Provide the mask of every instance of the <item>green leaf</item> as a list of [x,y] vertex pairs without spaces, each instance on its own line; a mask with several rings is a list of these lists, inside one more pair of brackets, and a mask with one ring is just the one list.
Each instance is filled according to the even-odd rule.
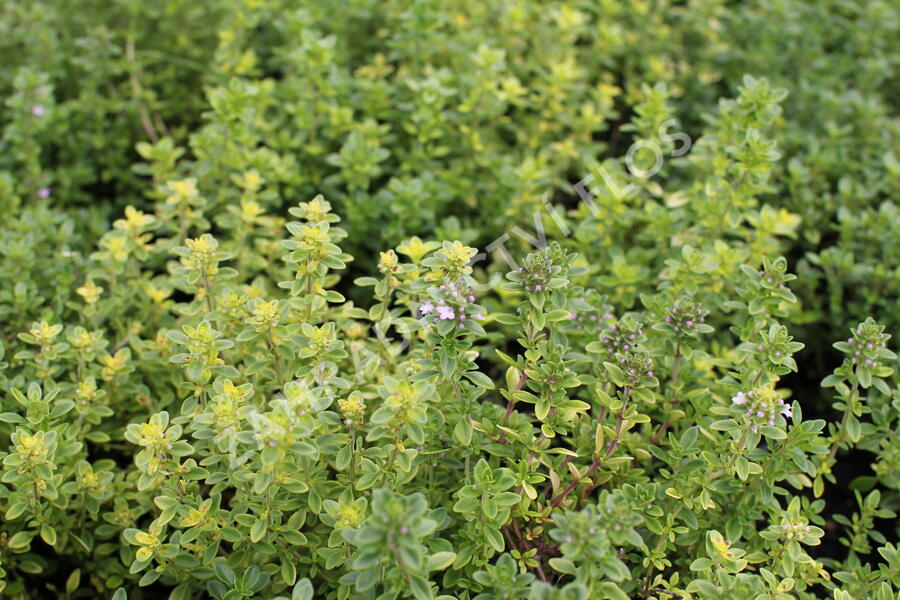
[[250,538],[251,542],[255,543],[261,540],[265,536],[267,529],[268,525],[265,519],[259,518],[261,519],[257,519],[251,528],[250,533]]
[[489,544],[496,552],[500,553],[504,551],[505,544],[501,533],[497,530],[489,527],[485,529],[485,536]]
[[81,574],[80,569],[74,569],[71,573],[67,579],[65,589],[68,594],[73,594],[78,588],[80,584]]
[[599,583],[596,588],[597,598],[603,598],[609,600],[630,600],[630,597],[619,588],[617,584],[608,581]]
[[771,439],[780,440],[786,438],[786,433],[782,429],[772,426],[764,425],[760,426],[759,430],[761,434]]
[[314,596],[314,589],[309,579],[304,578],[299,580],[293,589],[291,600],[313,600]]
[[55,529],[51,526],[47,524],[43,524],[40,529],[40,535],[44,542],[51,546],[55,546],[57,539],[57,534]]
[[448,568],[456,559],[457,555],[453,552],[446,551],[444,552],[438,552],[429,556],[428,560],[427,569],[429,572]]
[[493,381],[486,375],[478,371],[467,371],[462,374],[477,386],[487,389],[494,389],[495,386]]
[[576,575],[576,568],[574,563],[567,559],[559,557],[555,557],[548,560],[550,567],[561,573],[572,575]]

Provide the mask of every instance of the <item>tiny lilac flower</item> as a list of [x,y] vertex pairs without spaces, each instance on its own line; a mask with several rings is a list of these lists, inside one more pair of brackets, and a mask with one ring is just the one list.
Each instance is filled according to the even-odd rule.
[[485,320],[485,318],[481,313],[477,313],[472,317],[476,320],[480,320],[481,321]]
[[653,377],[653,373],[652,371],[648,371],[647,374],[649,377]]
[[31,111],[32,115],[39,117],[45,114],[45,110],[44,106],[40,104],[37,104],[32,107]]
[[761,410],[760,410],[756,412],[757,417],[761,418],[763,417],[765,413]]
[[459,329],[463,329],[464,328],[464,324],[460,323],[458,326]]
[[405,534],[409,532],[409,530],[408,526],[405,526],[405,525],[401,527],[400,532],[403,534]]
[[443,285],[439,286],[440,291],[441,290],[445,290],[446,289],[446,285]]
[[437,311],[440,319],[446,320],[454,318],[454,314],[452,308],[448,306],[442,305],[437,306]]
[[420,306],[419,310],[422,315],[425,315],[431,312],[434,308],[434,306],[431,301],[427,301],[421,306]]
[[542,290],[542,286],[540,284],[536,284],[535,287],[535,291],[540,291]]
[[781,410],[782,415],[789,418],[792,417],[792,407],[791,405],[787,405]]
[[468,298],[469,302],[474,302],[475,300],[475,299],[474,295],[470,295]]
[[739,405],[743,405],[746,401],[746,395],[742,392],[738,392],[732,399],[733,403]]
[[693,326],[693,321],[691,320],[687,320],[686,323],[687,326]]
[[43,187],[39,189],[37,193],[40,198],[46,198],[50,197],[51,193],[50,189],[46,187]]

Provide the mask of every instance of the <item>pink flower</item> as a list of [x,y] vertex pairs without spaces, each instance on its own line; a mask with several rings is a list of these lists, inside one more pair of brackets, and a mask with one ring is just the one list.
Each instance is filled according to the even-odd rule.
[[792,406],[790,405],[786,405],[782,410],[782,415],[788,418],[792,417]]
[[733,403],[739,405],[743,405],[746,401],[746,395],[742,392],[738,392],[732,399]]
[[425,315],[431,312],[434,308],[434,306],[431,301],[427,301],[422,305],[420,306],[419,310],[422,315]]
[[454,313],[452,308],[448,306],[442,305],[437,306],[437,311],[440,318],[445,320],[454,319]]
[[38,196],[41,198],[46,198],[50,197],[51,193],[50,189],[46,187],[41,187],[37,192]]
[[45,112],[45,110],[44,106],[40,104],[37,104],[32,107],[31,111],[33,115],[38,117],[42,116]]

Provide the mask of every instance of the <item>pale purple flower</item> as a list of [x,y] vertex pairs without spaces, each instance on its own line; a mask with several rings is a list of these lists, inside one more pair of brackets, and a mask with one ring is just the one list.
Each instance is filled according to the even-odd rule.
[[787,405],[781,410],[782,415],[789,418],[792,417],[792,407],[791,405]]
[[32,115],[39,117],[45,114],[45,110],[44,106],[40,104],[37,104],[32,107],[31,111]]
[[420,306],[419,310],[422,315],[425,315],[431,312],[434,308],[434,306],[431,301],[427,301],[421,306]]
[[535,291],[540,291],[542,290],[542,286],[540,284],[536,284],[535,287]]
[[738,392],[732,399],[733,403],[739,405],[745,404],[747,398],[744,392]]
[[448,320],[449,319],[454,319],[454,313],[452,308],[448,306],[444,305],[437,306],[437,311],[440,319]]
[[486,319],[485,318],[481,313],[477,313],[473,315],[474,320],[478,320],[482,321]]
[[50,197],[51,193],[50,189],[46,187],[41,187],[37,192],[38,196],[41,198],[46,198]]

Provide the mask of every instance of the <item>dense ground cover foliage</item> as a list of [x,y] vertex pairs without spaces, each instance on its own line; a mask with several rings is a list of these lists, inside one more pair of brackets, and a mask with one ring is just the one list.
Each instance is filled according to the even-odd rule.
[[756,3],[539,0],[167,1],[155,3],[39,0],[0,5],[0,512],[0,594],[13,598],[565,599],[894,600],[900,598],[897,511],[900,504],[900,382],[895,351],[900,312],[897,116],[898,10],[892,2],[765,0]]

